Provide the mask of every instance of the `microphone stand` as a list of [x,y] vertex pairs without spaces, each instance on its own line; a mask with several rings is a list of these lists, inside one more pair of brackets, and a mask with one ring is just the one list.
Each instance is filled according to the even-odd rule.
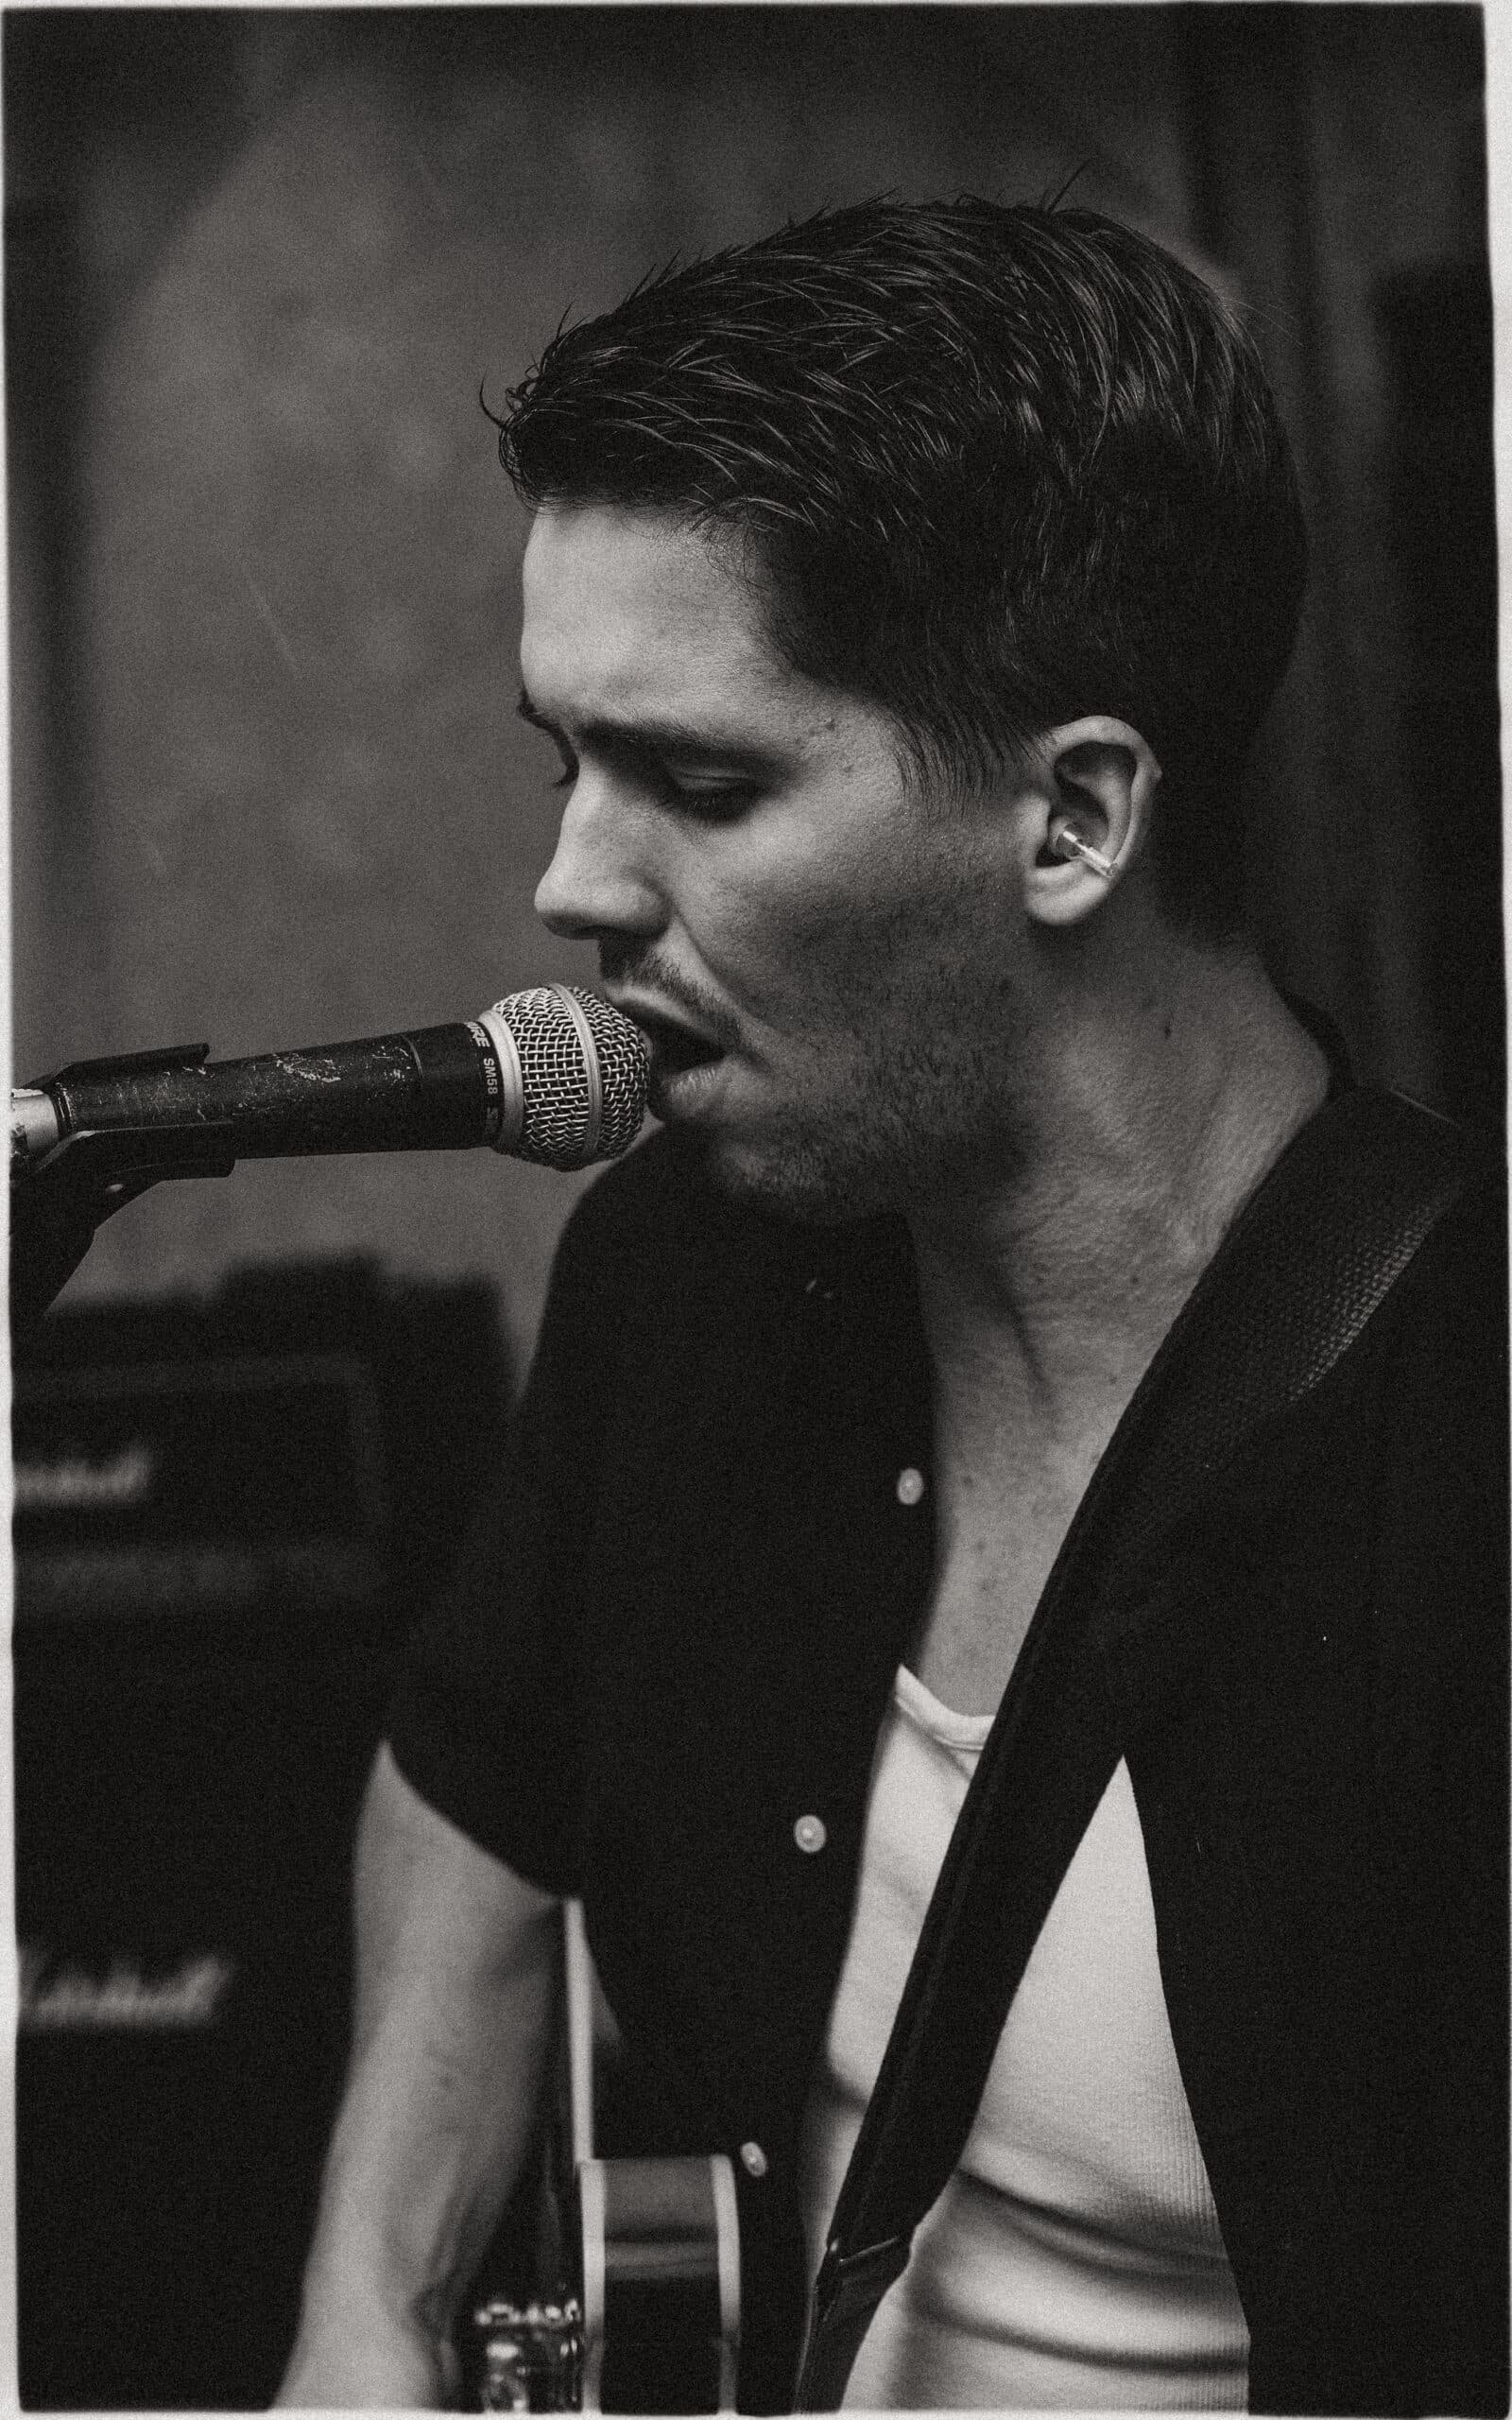
[[[30,1333],[84,1258],[99,1224],[153,1185],[165,1179],[229,1175],[237,1163],[229,1126],[199,1123],[179,1127],[75,1129],[36,1162],[27,1158],[24,1132],[17,1128],[13,1104],[10,1189],[9,1314],[12,1349]],[[209,1058],[209,1044],[197,1044],[73,1063],[25,1090],[45,1092],[51,1084],[199,1065]]]

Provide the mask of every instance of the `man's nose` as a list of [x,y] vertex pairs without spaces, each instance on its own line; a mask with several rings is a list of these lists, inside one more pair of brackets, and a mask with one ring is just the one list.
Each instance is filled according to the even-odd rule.
[[580,773],[562,817],[556,852],[535,892],[536,911],[550,930],[567,939],[592,938],[601,934],[654,935],[665,921],[664,904],[645,859],[641,820],[633,806],[614,797],[610,784]]

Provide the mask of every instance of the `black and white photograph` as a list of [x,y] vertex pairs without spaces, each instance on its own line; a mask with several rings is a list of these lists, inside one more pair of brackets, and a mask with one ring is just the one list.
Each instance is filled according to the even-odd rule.
[[1,10],[9,790],[11,1746],[15,1979],[12,2403],[26,2411],[1158,2411],[1499,2415],[1508,2409],[1508,1189],[1493,313],[1503,38],[1472,0],[145,8],[20,0]]

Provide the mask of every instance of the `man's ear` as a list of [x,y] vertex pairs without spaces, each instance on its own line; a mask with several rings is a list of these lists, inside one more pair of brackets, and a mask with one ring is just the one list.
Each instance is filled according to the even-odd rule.
[[1137,859],[1145,843],[1161,769],[1148,743],[1131,725],[1111,717],[1086,717],[1045,733],[1035,751],[1041,771],[1032,786],[1031,861],[1026,870],[1024,902],[1031,919],[1046,925],[1069,925],[1092,913]]

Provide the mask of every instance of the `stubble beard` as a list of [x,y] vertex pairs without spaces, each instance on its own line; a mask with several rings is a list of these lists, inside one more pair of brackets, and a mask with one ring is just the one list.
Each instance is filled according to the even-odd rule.
[[[1027,1001],[1000,971],[944,997],[945,986],[923,981],[919,914],[911,908],[851,933],[846,955],[810,999],[810,1032],[821,1038],[806,1073],[755,1130],[683,1128],[710,1181],[730,1196],[802,1223],[834,1224],[877,1215],[923,1211],[1008,1178],[1024,1163],[1026,1134],[1016,1098],[1029,1034]],[[719,1031],[720,1011],[649,951],[600,948],[605,976],[639,979]],[[936,967],[949,966],[954,936],[950,909],[940,911]],[[899,984],[885,972],[902,959],[913,972]]]
[[1003,1110],[1001,1074],[983,1046],[951,1036],[948,1049],[862,1047],[850,1083],[828,1086],[823,1101],[794,1105],[778,1127],[755,1138],[712,1132],[702,1139],[704,1164],[710,1179],[729,1195],[801,1223],[831,1225],[882,1214],[908,1215],[1009,1176],[1023,1155],[1017,1119]]

